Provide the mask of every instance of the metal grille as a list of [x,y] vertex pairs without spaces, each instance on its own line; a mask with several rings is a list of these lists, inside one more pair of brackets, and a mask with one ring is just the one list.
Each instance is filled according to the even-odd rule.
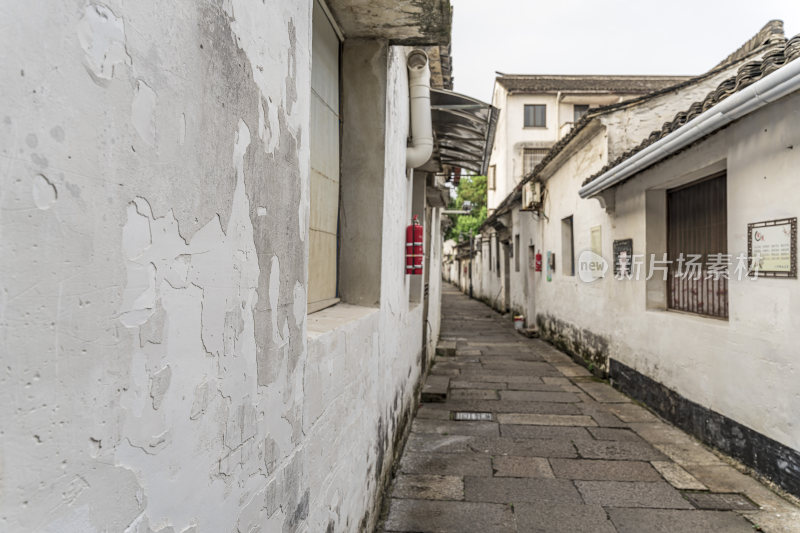
[[541,162],[548,152],[550,150],[546,148],[525,148],[523,151],[523,177],[530,174],[539,162]]
[[688,186],[667,192],[668,230],[668,308],[720,318],[728,318],[728,270],[712,265],[712,258],[727,254],[726,176],[722,173]]

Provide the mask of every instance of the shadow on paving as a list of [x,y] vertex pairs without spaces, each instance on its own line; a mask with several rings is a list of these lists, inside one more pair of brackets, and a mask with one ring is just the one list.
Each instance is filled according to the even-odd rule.
[[736,469],[683,432],[666,423],[608,385],[593,378],[588,371],[546,342],[517,335],[510,320],[445,284],[440,344],[447,344],[450,357],[437,357],[423,388],[423,401],[417,412],[384,507],[383,518],[377,532],[564,532],[577,533],[708,532],[797,531],[792,524],[800,524],[798,508]]

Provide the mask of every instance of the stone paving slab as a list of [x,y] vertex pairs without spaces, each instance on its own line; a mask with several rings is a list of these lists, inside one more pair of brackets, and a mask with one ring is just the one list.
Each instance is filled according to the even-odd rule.
[[684,492],[684,497],[692,503],[697,509],[712,510],[741,510],[746,511],[759,509],[754,503],[741,494],[725,494],[702,492]]
[[563,385],[540,383],[513,383],[505,385],[501,388],[516,391],[526,391],[549,392],[579,392],[579,389],[573,387],[574,390],[564,390],[569,386]]
[[577,386],[583,390],[597,402],[606,403],[630,403],[630,399],[616,390],[610,387],[606,383],[587,381],[577,381]]
[[463,500],[464,496],[463,478],[456,476],[434,475],[429,474],[409,475],[400,474],[396,479],[393,486],[392,498],[401,498],[443,500]]
[[628,429],[602,427],[590,428],[588,430],[593,437],[598,440],[622,441],[639,442],[645,442],[639,435]]
[[451,390],[450,397],[454,400],[498,400],[499,398],[497,390],[485,389],[462,389]]
[[634,404],[631,403],[627,404],[617,404],[609,406],[610,411],[614,414],[621,420],[625,422],[658,422],[659,420],[654,415],[644,408]]
[[493,422],[452,421],[437,420],[431,419],[416,419],[412,424],[412,431],[418,433],[434,433],[444,435],[465,435],[486,436],[490,437],[495,436],[499,436],[498,431],[498,424]]
[[588,376],[586,377],[593,375],[587,369],[581,366],[575,364],[569,365],[560,364],[556,364],[555,367],[562,375],[569,377],[584,376]]
[[530,533],[551,533],[558,532],[581,533],[616,533],[616,529],[608,519],[605,509],[598,505],[565,504],[521,503],[515,504],[514,509],[518,530]]
[[555,478],[549,462],[546,458],[536,457],[501,456],[491,459],[495,477],[521,477],[544,478]]
[[567,440],[543,439],[520,439],[500,437],[501,438],[476,438],[466,444],[471,451],[488,454],[494,456],[526,456],[548,458],[574,458],[578,456],[574,446]]
[[450,410],[444,409],[437,409],[433,408],[428,405],[421,405],[417,410],[416,414],[416,418],[421,419],[451,420]]
[[562,391],[554,392],[524,391],[512,390],[500,391],[500,399],[511,401],[533,402],[574,403],[580,401],[576,394]]
[[586,504],[595,504],[610,507],[637,507],[656,508],[693,509],[693,506],[679,492],[663,481],[655,482],[590,481],[578,480],[575,484]]
[[653,443],[689,443],[694,442],[694,439],[678,429],[663,422],[634,422],[629,424],[629,427],[647,441]]
[[667,510],[649,509],[608,509],[608,515],[619,533],[753,533],[753,527],[741,517],[731,512]]
[[554,439],[567,442],[574,441],[592,440],[591,435],[582,427],[553,426],[515,425],[504,424],[500,426],[501,435],[504,437],[534,439]]
[[590,417],[585,415],[566,415],[544,414],[518,413],[502,413],[497,416],[498,421],[502,424],[528,425],[551,426],[597,426],[596,422]]
[[[542,531],[561,533],[741,532],[753,530],[747,519],[771,533],[799,533],[800,509],[752,478],[738,472],[698,442],[593,376],[583,367],[540,339],[523,339],[514,331],[510,320],[444,286],[441,341],[454,341],[456,356],[436,359],[428,380],[449,380],[447,395],[441,402],[421,404],[411,427],[384,510],[378,532],[521,532]],[[451,418],[456,411],[492,414],[492,422],[456,421]],[[733,510],[699,510],[699,506]]]
[[509,505],[471,502],[452,502],[424,500],[392,499],[387,519],[384,525],[384,531],[389,532],[440,533],[512,533],[517,531],[512,509]]
[[567,480],[555,479],[479,477],[465,477],[465,500],[470,501],[501,503],[535,502],[546,503],[582,503],[581,497],[573,483]]
[[522,375],[511,373],[503,373],[484,371],[469,371],[460,375],[462,379],[471,381],[491,383],[495,382],[502,383],[542,383],[547,376],[542,377],[531,375]]
[[574,459],[561,459],[551,458],[550,463],[555,477],[577,480],[598,481],[661,481],[661,476],[649,463],[641,461],[623,461]]
[[690,465],[718,465],[722,464],[721,460],[698,442],[690,442],[686,443],[656,443],[653,445],[678,464],[683,466]]
[[400,472],[407,474],[430,474],[456,476],[470,475],[475,476],[491,476],[493,472],[491,465],[491,458],[480,454],[440,453],[416,453],[414,454],[404,455],[400,462]]
[[456,401],[452,400],[444,404],[429,404],[430,408],[439,409],[469,411],[484,411],[496,413],[527,413],[550,414],[563,414],[576,415],[581,414],[579,407],[575,404],[567,403],[527,402],[493,401],[460,400]]
[[618,460],[649,461],[654,460],[665,460],[666,458],[662,453],[646,443],[642,442],[608,441],[601,441],[579,440],[581,441],[574,441],[580,455],[584,458]]
[[414,453],[419,452],[426,453],[430,452],[449,453],[465,453],[471,451],[470,445],[476,437],[464,435],[441,435],[433,433],[412,433],[406,443],[405,449],[409,452]]
[[693,476],[678,465],[670,461],[652,461],[651,464],[662,476],[668,483],[677,489],[686,490],[708,490],[706,486],[701,483]]
[[506,383],[502,382],[485,382],[477,381],[455,380],[451,380],[450,385],[451,389],[490,389],[495,390],[506,389],[507,387]]

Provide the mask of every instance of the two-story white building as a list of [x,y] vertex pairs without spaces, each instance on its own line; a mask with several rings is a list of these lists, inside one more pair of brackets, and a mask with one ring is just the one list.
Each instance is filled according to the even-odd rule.
[[591,108],[609,105],[650,93],[685,81],[687,77],[673,76],[589,75],[497,75],[492,98],[492,105],[501,110],[488,172],[488,209],[490,213],[502,202],[520,180],[531,172],[558,140],[568,133],[574,124]]

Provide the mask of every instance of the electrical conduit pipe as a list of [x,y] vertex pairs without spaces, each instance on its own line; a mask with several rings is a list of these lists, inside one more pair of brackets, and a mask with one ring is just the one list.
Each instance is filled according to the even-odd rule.
[[410,105],[410,119],[411,139],[406,151],[406,168],[417,168],[425,164],[431,158],[433,147],[433,140],[430,95],[430,72],[427,54],[423,50],[415,49],[407,57]]

